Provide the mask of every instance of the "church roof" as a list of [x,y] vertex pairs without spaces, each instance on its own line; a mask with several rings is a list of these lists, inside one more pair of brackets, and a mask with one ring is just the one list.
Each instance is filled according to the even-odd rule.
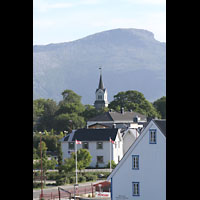
[[98,89],[102,89],[103,91],[104,87],[103,86],[102,75],[100,75],[99,85]]

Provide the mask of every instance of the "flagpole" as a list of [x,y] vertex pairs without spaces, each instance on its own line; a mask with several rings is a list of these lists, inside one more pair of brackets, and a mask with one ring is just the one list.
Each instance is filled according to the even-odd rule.
[[76,158],[76,185],[77,183],[77,140],[75,140],[76,145],[75,146]]

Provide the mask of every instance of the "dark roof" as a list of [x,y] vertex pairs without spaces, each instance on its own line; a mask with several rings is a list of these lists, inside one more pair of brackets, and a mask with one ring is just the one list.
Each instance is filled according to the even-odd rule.
[[166,120],[165,119],[157,120],[153,119],[155,120],[153,120],[155,123],[159,128],[166,137]]
[[88,120],[89,121],[113,121],[113,120],[110,115],[109,112],[104,112],[106,113],[103,113]]
[[[110,138],[114,141],[118,132],[118,128],[114,128],[110,129],[78,129],[77,132],[76,130],[72,139],[72,141],[76,141],[74,140],[76,139],[80,141],[109,141],[109,137]],[[68,140],[63,140],[66,141]]]
[[99,85],[98,89],[102,89],[103,91],[104,87],[103,86],[102,75],[100,75]]
[[125,113],[117,112],[106,112],[102,114],[101,114],[90,119],[87,121],[133,121],[133,118],[137,116],[141,118],[142,120],[146,120],[146,116],[136,112],[123,112]]

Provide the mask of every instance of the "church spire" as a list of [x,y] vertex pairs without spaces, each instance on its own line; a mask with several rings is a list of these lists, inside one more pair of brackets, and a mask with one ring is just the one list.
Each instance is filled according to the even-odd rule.
[[103,85],[102,76],[102,68],[100,66],[99,70],[100,68],[100,76],[99,85],[98,89],[102,89],[103,90],[104,89]]
[[95,96],[96,94],[96,99],[94,103],[94,105],[96,109],[100,109],[106,107],[108,107],[107,93],[107,89],[105,87],[104,89],[102,78],[102,73],[101,69],[102,71],[101,67],[99,67],[100,73],[100,77],[98,89],[96,89]]

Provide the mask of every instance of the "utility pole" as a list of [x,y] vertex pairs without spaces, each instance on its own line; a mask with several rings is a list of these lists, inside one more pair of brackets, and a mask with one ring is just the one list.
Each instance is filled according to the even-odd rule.
[[41,199],[43,196],[43,174],[42,161],[42,137],[40,133],[40,147],[41,161]]

